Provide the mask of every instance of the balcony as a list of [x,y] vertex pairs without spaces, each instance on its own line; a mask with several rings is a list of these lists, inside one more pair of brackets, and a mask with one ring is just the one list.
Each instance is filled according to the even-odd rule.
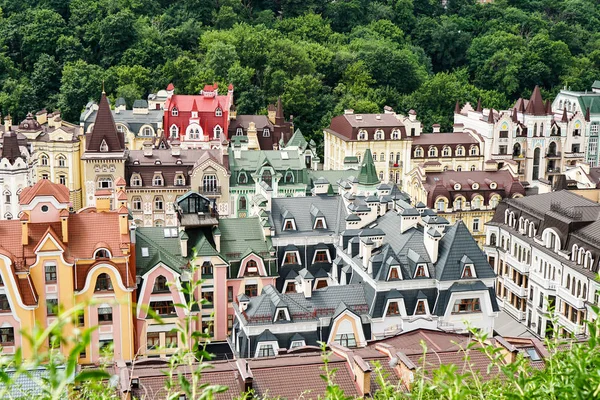
[[583,335],[585,332],[585,327],[576,323],[573,322],[566,317],[561,313],[559,313],[558,316],[558,321],[559,325],[565,327],[568,331],[573,333],[575,335]]
[[513,154],[512,159],[515,160],[524,160],[525,158],[525,154],[523,153],[519,154]]
[[582,299],[578,297],[573,295],[570,290],[562,286],[558,286],[557,289],[557,295],[564,300],[570,304],[574,307],[578,309],[584,309],[585,307],[585,301]]
[[526,317],[526,312],[524,311],[519,310],[515,307],[508,301],[504,301],[504,310],[510,315],[519,321],[524,321]]
[[403,166],[403,161],[389,161],[388,163],[390,168],[402,168]]
[[568,158],[583,158],[585,157],[585,153],[583,152],[565,152],[565,157]]
[[221,187],[219,186],[205,186],[207,187],[200,186],[198,190],[198,193],[202,194],[202,195],[210,197],[211,196],[220,196],[221,194]]
[[549,159],[560,159],[562,155],[561,156],[561,152],[550,152],[546,154],[546,158]]
[[509,278],[507,276],[504,280],[504,286],[510,291],[516,295],[520,297],[526,297],[528,289],[518,285],[513,281]]
[[509,252],[507,252],[506,255],[506,262],[510,265],[521,274],[527,274],[529,273],[530,265],[526,262],[521,262]]
[[512,154],[505,153],[501,154],[502,153],[498,153],[496,154],[492,154],[492,159],[497,160],[505,160],[512,159]]
[[561,172],[560,168],[548,168],[547,172],[548,172],[549,175],[560,174]]

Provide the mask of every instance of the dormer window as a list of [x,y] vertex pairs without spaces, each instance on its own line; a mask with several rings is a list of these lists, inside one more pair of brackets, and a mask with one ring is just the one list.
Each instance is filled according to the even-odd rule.
[[433,146],[432,145],[429,149],[428,154],[429,157],[437,157],[437,148]]
[[415,274],[415,278],[423,277],[427,277],[428,275],[427,276],[426,266],[424,265],[418,265]]
[[287,313],[286,309],[282,308],[278,308],[276,314],[274,322],[277,321],[289,321],[289,317]]
[[399,280],[401,279],[401,275],[398,266],[392,266],[389,271],[388,280],[388,281]]
[[295,251],[286,251],[284,257],[283,265],[292,264],[299,264],[298,259],[297,252]]
[[142,136],[151,136],[153,135],[153,131],[151,127],[150,127],[147,126],[142,129]]
[[137,186],[135,187],[142,186],[142,180],[140,175],[138,174],[133,174],[131,180],[131,186]]
[[240,172],[238,176],[238,183],[241,184],[246,184],[248,181],[247,174],[244,172]]
[[290,350],[294,350],[293,349],[306,346],[305,341],[303,340],[293,340],[290,346]]
[[493,190],[497,188],[497,183],[495,182],[491,182],[489,186],[491,190],[492,189]]
[[177,186],[184,186],[185,184],[185,178],[183,174],[179,173],[180,174],[176,174],[175,179],[174,185]]
[[263,137],[270,137],[270,130],[268,128],[264,128],[263,131]]
[[426,314],[426,310],[425,301],[423,300],[419,300],[417,303],[415,311],[415,315],[422,315]]
[[456,156],[463,156],[464,154],[464,148],[462,146],[458,146],[456,149]]
[[421,147],[417,147],[414,152],[414,156],[418,158],[423,157],[423,149]]
[[174,116],[178,116],[178,110],[175,106],[171,111],[171,115]]
[[449,146],[444,146],[442,154],[445,157],[449,157],[451,154],[451,150]]
[[317,250],[314,256],[313,263],[325,263],[330,262],[329,258],[329,254],[328,250]]
[[465,299],[457,300],[453,307],[452,313],[466,313],[481,312],[480,302],[479,298],[473,298],[471,299]]
[[471,278],[475,278],[475,272],[472,264],[466,264],[463,269],[462,278],[466,278],[467,279]]
[[156,165],[160,165],[163,163],[159,160],[157,160],[153,163]]
[[472,146],[470,149],[470,155],[472,156],[474,156],[478,155],[479,151],[478,147],[476,146]]
[[284,227],[283,229],[284,231],[291,230],[296,230],[295,223],[296,222],[292,219],[286,219],[284,223]]
[[163,186],[164,181],[163,180],[162,174],[157,173],[157,174],[154,175],[152,185],[155,186]]
[[254,260],[250,260],[246,262],[246,267],[244,276],[249,277],[258,276],[259,274],[258,265],[256,261]]
[[325,219],[321,217],[320,217],[315,220],[314,229],[327,229]]
[[368,136],[367,132],[364,130],[360,130],[358,134],[358,139],[361,140],[367,140]]
[[400,315],[399,307],[398,302],[394,301],[388,304],[387,313],[386,311],[386,316],[393,316]]
[[99,150],[101,151],[99,152],[108,152],[109,150],[109,148],[105,140],[102,140]]
[[394,129],[392,132],[392,136],[391,134],[393,140],[398,140],[400,137],[400,131],[398,129]]
[[384,132],[381,130],[376,130],[375,135],[375,140],[383,140],[384,138]]
[[455,185],[454,183],[454,190],[461,190],[461,185],[460,183],[456,183]]
[[217,107],[215,111],[215,116],[219,117],[222,116],[222,109],[219,107]]
[[285,175],[285,183],[294,183],[294,175],[292,171],[287,171]]
[[242,136],[243,134],[243,129],[242,127],[238,127],[236,130],[236,136]]
[[110,252],[106,249],[102,248],[95,250],[94,257],[96,259],[107,259],[111,257],[111,256]]

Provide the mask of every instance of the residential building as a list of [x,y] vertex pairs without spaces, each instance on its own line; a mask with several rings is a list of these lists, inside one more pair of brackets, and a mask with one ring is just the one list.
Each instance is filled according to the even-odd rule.
[[583,114],[587,123],[583,124],[586,146],[580,150],[585,151],[585,157],[583,160],[592,167],[598,166],[600,154],[598,150],[598,139],[600,128],[600,81],[596,81],[592,84],[591,91],[573,91],[565,87],[557,95],[552,103],[552,109],[555,114],[562,114],[566,112],[567,118],[573,118],[577,113],[579,118]]
[[502,170],[468,171],[442,170],[439,165],[433,165],[425,163],[412,170],[409,176],[410,183],[407,187],[407,192],[415,204],[420,202],[429,208],[434,209],[438,215],[444,217],[451,223],[461,220],[466,225],[481,247],[485,242],[484,225],[493,218],[495,209],[503,199],[521,197],[525,195],[525,189],[514,172],[506,165]]
[[549,100],[544,102],[539,87],[536,85],[529,100],[520,97],[511,109],[502,111],[482,108],[480,102],[475,110],[468,103],[461,109],[457,103],[454,115],[454,124],[462,124],[465,130],[470,130],[483,138],[485,159],[496,161],[500,170],[504,164],[515,164],[521,180],[536,184],[539,179],[552,181],[554,176],[562,173],[566,166],[574,165],[585,158],[586,138],[584,134],[589,118],[578,109],[569,114],[565,109],[559,112],[554,112]]
[[[539,337],[550,336],[555,330],[562,335],[586,335],[585,320],[596,318],[591,306],[598,304],[597,292],[600,287],[595,279],[599,268],[600,250],[598,238],[600,230],[600,205],[566,190],[506,200],[497,207],[493,220],[486,225],[486,245],[484,249],[490,262],[497,274],[496,294],[499,303],[505,311],[527,327]],[[551,308],[555,309],[558,326],[553,326]]]
[[[104,347],[111,346],[114,359],[132,360],[134,356],[132,316],[133,294],[135,287],[135,266],[130,261],[131,244],[127,209],[123,207],[113,212],[94,209],[83,210],[77,213],[69,211],[71,202],[69,188],[42,178],[32,187],[23,188],[20,196],[21,218],[8,221],[0,221],[0,234],[3,239],[0,255],[0,274],[2,279],[0,324],[3,332],[0,336],[3,354],[10,354],[21,348],[24,359],[33,357],[31,344],[21,332],[31,332],[35,329],[44,329],[56,320],[58,308],[70,310],[77,305],[83,308],[75,326],[67,322],[63,330],[66,336],[75,335],[78,330],[99,327],[91,332],[91,344],[79,355],[79,362],[83,364],[99,362]],[[73,346],[72,342],[52,344],[50,337],[48,345],[58,346],[64,355],[68,355]]]
[[[150,107],[147,100],[136,100],[133,104],[132,109],[127,109],[126,101],[122,98],[118,98],[112,111],[113,118],[115,122],[117,131],[124,135],[126,147],[131,150],[142,150],[144,142],[149,140],[154,141],[164,135],[163,122],[164,111],[153,104]],[[80,118],[80,125],[82,132],[87,135],[92,132],[98,112],[99,106],[94,102],[89,102],[86,106]]]
[[10,116],[5,117],[4,126],[0,128],[0,132],[5,133],[11,131],[17,135],[19,145],[27,147],[27,162],[32,164],[33,169],[32,182],[36,182],[41,179],[47,179],[66,186],[69,188],[72,206],[77,210],[83,206],[82,197],[82,185],[81,169],[79,165],[82,150],[79,138],[79,127],[62,120],[60,112],[49,113],[45,110],[40,110],[34,117],[30,112],[26,118],[17,125],[12,125],[12,120]]
[[23,189],[31,185],[33,172],[32,164],[26,147],[19,145],[17,134],[11,131],[3,133],[2,140],[2,147],[0,150],[0,188],[1,192],[0,203],[0,219],[11,220],[20,217],[20,212],[19,197]]
[[230,110],[233,103],[233,85],[229,85],[226,95],[219,95],[218,84],[205,86],[199,95],[180,95],[172,93],[174,89],[171,85],[171,90],[167,90],[167,98],[164,104],[164,112],[163,125],[169,139],[179,139],[183,148],[220,148],[224,140],[226,140],[229,128]]
[[324,130],[324,170],[341,170],[353,165],[355,169],[360,164],[366,150],[370,148],[380,181],[391,181],[401,185],[403,174],[410,168],[404,164],[410,160],[411,140],[421,135],[421,124],[416,118],[416,113],[412,109],[407,117],[396,114],[388,107],[383,114],[356,114],[351,110],[346,110],[344,114],[333,118],[329,128]]

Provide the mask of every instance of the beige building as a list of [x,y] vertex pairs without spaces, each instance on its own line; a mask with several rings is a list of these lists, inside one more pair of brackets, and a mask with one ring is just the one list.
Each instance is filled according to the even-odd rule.
[[384,114],[354,114],[353,110],[346,110],[344,114],[333,118],[329,128],[324,130],[324,170],[337,170],[353,168],[358,169],[366,150],[370,148],[376,168],[378,177],[382,181],[392,181],[402,185],[403,173],[409,169],[409,164],[412,139],[421,135],[421,124],[416,118],[416,114],[412,109],[407,117],[394,113],[391,109],[387,108]]

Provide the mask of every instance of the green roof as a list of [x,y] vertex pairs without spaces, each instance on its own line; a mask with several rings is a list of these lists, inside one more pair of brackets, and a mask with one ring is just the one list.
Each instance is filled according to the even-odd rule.
[[250,252],[263,256],[271,250],[272,246],[270,237],[263,238],[263,228],[259,218],[254,217],[250,218],[233,218],[221,219],[219,222],[219,228],[221,231],[221,253],[227,261],[232,260],[238,260]]
[[594,81],[594,82],[591,87],[594,89],[599,89],[600,87],[600,81],[598,80]]
[[357,176],[357,171],[353,169],[348,170],[307,170],[310,179],[311,179],[313,186],[318,179],[322,178],[326,179],[331,186],[334,191],[337,192],[338,184],[337,182],[342,179],[347,179],[352,176]]
[[291,138],[286,145],[286,147],[296,146],[297,147],[303,150],[307,147],[308,143],[303,135],[300,130],[301,129],[296,129],[296,130]]
[[142,275],[161,262],[170,268],[179,273],[181,272],[181,268],[187,265],[187,260],[181,256],[181,248],[178,235],[174,237],[165,237],[165,229],[170,229],[172,228],[152,227],[141,228],[141,227],[136,229],[136,261],[137,275]]
[[194,247],[196,251],[196,255],[201,256],[220,256],[220,255],[204,235],[200,235],[198,243]]
[[304,158],[299,155],[297,151],[273,150],[265,150],[259,151],[250,150],[246,151],[240,151],[240,157],[236,158],[232,153],[229,157],[230,167],[231,170],[242,170],[250,172],[258,172],[263,165],[267,164],[280,171],[291,169],[294,170],[300,170],[305,169]]
[[345,163],[343,164],[352,163],[357,164],[359,163],[358,158],[357,156],[345,156],[343,162]]
[[380,183],[370,149],[367,148],[365,152],[364,157],[358,177],[359,184],[364,185],[372,185]]

